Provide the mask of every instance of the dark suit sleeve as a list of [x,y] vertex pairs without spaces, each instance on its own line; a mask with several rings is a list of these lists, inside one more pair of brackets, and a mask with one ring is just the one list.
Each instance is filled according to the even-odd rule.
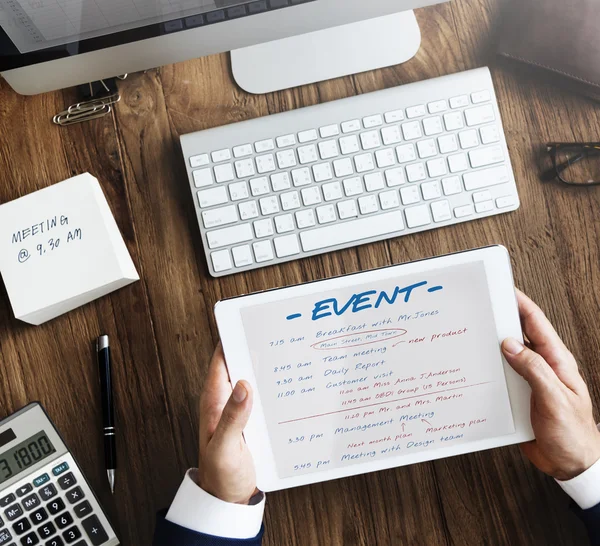
[[249,539],[234,539],[218,537],[195,532],[165,520],[166,510],[158,513],[153,546],[261,546],[264,530],[264,526],[256,537]]
[[584,523],[588,531],[590,539],[590,544],[593,546],[600,546],[600,503],[594,507],[587,510],[581,510],[576,504],[572,507],[574,511]]

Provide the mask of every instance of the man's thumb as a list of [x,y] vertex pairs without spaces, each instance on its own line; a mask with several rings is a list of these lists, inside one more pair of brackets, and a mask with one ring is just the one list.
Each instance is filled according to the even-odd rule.
[[559,384],[556,374],[542,356],[533,351],[514,338],[507,338],[502,344],[502,351],[506,359],[513,369],[527,381],[533,390],[541,394],[542,392],[551,390]]
[[224,409],[218,425],[213,436],[215,440],[226,443],[231,442],[239,442],[242,436],[243,431],[246,426],[250,416],[252,408],[252,390],[249,384],[245,381],[239,381],[236,385]]

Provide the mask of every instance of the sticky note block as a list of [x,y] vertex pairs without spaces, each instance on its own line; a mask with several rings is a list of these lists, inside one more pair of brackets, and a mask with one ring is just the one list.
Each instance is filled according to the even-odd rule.
[[97,179],[86,173],[56,184],[0,206],[0,269],[16,319],[38,325],[125,286],[140,279]]

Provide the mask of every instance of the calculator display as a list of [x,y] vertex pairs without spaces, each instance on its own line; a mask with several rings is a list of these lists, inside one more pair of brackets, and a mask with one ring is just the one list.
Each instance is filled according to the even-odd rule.
[[16,476],[50,455],[56,451],[45,432],[42,431],[27,439],[6,452],[0,454],[0,484]]

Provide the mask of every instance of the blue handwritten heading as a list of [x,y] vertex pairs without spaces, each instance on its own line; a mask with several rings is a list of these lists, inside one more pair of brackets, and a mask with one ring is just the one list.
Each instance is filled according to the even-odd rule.
[[[394,305],[400,295],[404,295],[403,299],[404,303],[408,303],[414,291],[419,289],[428,285],[428,281],[423,281],[404,287],[400,287],[396,286],[391,294],[384,291],[371,290],[352,295],[347,302],[340,302],[335,298],[329,298],[316,302],[310,316],[313,322],[333,315],[340,316],[347,312],[356,313],[372,308],[378,309],[383,304]],[[427,288],[427,293],[432,293],[443,290],[443,286],[438,285]],[[286,320],[294,320],[302,317],[302,313],[295,313],[287,316]]]

